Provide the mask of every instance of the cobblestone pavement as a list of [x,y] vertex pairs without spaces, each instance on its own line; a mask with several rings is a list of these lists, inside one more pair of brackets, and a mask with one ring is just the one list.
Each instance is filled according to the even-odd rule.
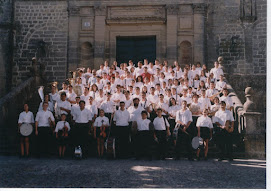
[[151,188],[266,188],[266,160],[240,159],[236,159],[232,162],[224,161],[218,161],[215,159],[210,159],[207,161],[189,161],[184,159],[177,161],[170,159],[163,161],[156,160],[150,161],[127,159],[129,160],[111,160],[91,158],[82,160],[47,158],[38,159],[34,158],[24,159],[20,159],[14,156],[0,156],[0,187],[37,187],[39,188],[44,187],[48,188],[52,187],[93,188]]

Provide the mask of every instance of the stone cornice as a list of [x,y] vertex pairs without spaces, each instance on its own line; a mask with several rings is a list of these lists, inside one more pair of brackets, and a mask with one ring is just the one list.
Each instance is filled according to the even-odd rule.
[[206,10],[207,7],[205,3],[196,3],[198,4],[193,4],[193,9],[195,14],[205,14]]

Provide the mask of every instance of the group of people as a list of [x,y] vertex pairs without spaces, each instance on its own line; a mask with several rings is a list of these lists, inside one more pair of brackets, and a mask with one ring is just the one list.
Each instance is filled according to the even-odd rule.
[[[191,66],[187,65],[182,69],[176,60],[170,67],[167,61],[160,63],[158,59],[153,63],[145,59],[135,65],[131,59],[128,63],[118,64],[115,60],[110,67],[108,60],[101,64],[99,70],[88,68],[86,72],[80,67],[77,72],[77,76],[62,84],[62,89],[58,91],[57,86],[53,84],[49,94],[45,93],[35,118],[29,110],[28,105],[24,104],[24,111],[19,115],[18,128],[24,123],[28,123],[34,126],[34,133],[38,138],[38,150],[40,154],[48,152],[48,142],[51,135],[57,139],[59,157],[64,157],[67,145],[71,145],[76,148],[80,145],[86,157],[88,137],[90,136],[97,141],[97,153],[100,158],[104,155],[104,143],[109,136],[114,137],[116,142],[116,151],[118,159],[134,156],[138,159],[144,157],[152,158],[154,153],[150,151],[155,146],[155,156],[160,159],[166,159],[169,145],[175,148],[175,158],[179,159],[185,149],[188,160],[200,159],[200,153],[201,147],[197,148],[196,156],[193,156],[192,139],[197,136],[203,139],[204,160],[208,160],[208,142],[215,136],[215,142],[220,150],[219,160],[227,159],[232,160],[232,133],[234,128],[233,107],[232,101],[228,94],[227,85],[224,79],[223,69],[218,62],[214,62],[214,67],[210,70],[199,62]],[[29,156],[29,136],[21,136],[21,156]]]

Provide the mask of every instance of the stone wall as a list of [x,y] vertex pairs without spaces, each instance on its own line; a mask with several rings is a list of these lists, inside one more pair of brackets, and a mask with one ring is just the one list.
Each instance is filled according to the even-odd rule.
[[13,52],[12,46],[9,45],[12,44],[12,1],[10,0],[0,0],[0,97],[3,97],[9,90],[10,84],[11,70],[12,50]]
[[15,50],[14,54],[13,81],[13,85],[16,86],[29,77],[29,69],[31,66],[32,57],[37,57],[38,63],[44,66],[47,80],[52,81],[56,80],[58,81],[62,81],[66,79],[67,67],[67,50],[68,26],[67,1],[19,1],[15,1],[15,13],[14,18],[16,25],[16,40],[14,50]]

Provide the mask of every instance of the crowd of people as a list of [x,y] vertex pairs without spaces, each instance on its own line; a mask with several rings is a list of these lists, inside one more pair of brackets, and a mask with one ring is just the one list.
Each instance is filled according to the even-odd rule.
[[[23,123],[33,124],[33,134],[38,137],[37,145],[39,154],[48,153],[49,138],[54,136],[57,142],[59,157],[65,157],[66,146],[78,147],[82,148],[83,157],[87,157],[87,143],[89,135],[96,140],[98,158],[104,156],[105,141],[110,137],[114,137],[116,142],[116,158],[136,157],[138,159],[146,157],[151,158],[155,156],[160,159],[164,159],[168,156],[169,144],[175,149],[174,159],[180,159],[182,153],[186,150],[186,156],[189,160],[200,159],[200,150],[204,151],[204,160],[208,160],[208,142],[213,139],[220,150],[219,160],[227,159],[232,161],[232,133],[234,128],[233,105],[231,98],[229,97],[222,67],[218,62],[214,62],[214,67],[208,70],[206,66],[198,62],[190,66],[186,64],[183,69],[176,60],[171,66],[167,61],[160,63],[158,59],[153,63],[145,59],[135,65],[131,59],[128,63],[118,64],[115,60],[110,67],[108,60],[103,63],[98,70],[87,68],[86,73],[82,67],[77,70],[77,76],[70,80],[62,83],[62,89],[58,91],[57,85],[51,84],[51,92],[46,92],[34,120],[33,112],[29,111],[28,104],[24,104],[24,111],[20,114],[18,122],[18,132]],[[21,156],[29,156],[29,136],[21,136]],[[195,136],[204,141],[202,147],[198,147],[194,157],[191,141]],[[150,152],[155,145],[155,153]]]

